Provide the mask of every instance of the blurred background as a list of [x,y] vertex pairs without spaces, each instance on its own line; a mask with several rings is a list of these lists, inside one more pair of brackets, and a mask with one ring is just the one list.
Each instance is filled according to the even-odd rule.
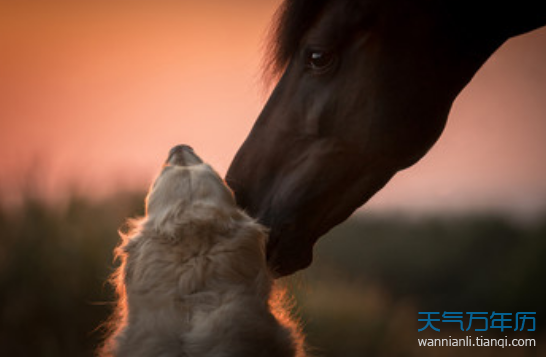
[[[102,334],[98,325],[108,317],[113,293],[105,282],[115,265],[111,256],[118,239],[117,232],[127,217],[142,214],[144,194],[171,146],[189,143],[223,175],[267,98],[268,90],[261,80],[261,62],[268,26],[279,1],[213,0],[205,2],[149,0],[15,2],[0,0],[0,297],[0,356],[91,356]],[[546,66],[546,28],[510,40],[493,55],[455,102],[445,133],[424,160],[398,175],[349,221],[325,236],[317,246],[313,267],[287,280],[297,300],[297,310],[317,356],[499,356],[546,356],[544,327],[546,255]],[[418,334],[418,311],[537,311],[537,332],[503,336],[539,339],[537,348],[418,348],[416,338],[456,336],[456,330]]]

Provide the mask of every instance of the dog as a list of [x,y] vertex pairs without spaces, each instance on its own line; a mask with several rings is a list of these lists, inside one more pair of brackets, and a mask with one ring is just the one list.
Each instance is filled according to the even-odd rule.
[[265,252],[267,230],[237,207],[233,194],[217,173],[188,146],[180,145],[172,149],[159,175],[151,187],[146,199],[146,216],[130,223],[131,228],[128,234],[121,234],[122,242],[115,252],[122,262],[113,279],[118,297],[118,308],[112,319],[110,335],[99,352],[99,356],[132,357],[305,357],[303,338],[299,327],[279,305],[273,289],[274,280],[267,266]]

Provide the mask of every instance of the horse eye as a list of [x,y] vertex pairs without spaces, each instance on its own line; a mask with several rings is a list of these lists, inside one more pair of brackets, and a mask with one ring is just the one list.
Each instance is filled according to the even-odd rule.
[[335,61],[335,56],[332,51],[318,50],[307,50],[305,54],[305,63],[306,67],[310,69],[319,74],[324,73],[330,69],[333,65]]

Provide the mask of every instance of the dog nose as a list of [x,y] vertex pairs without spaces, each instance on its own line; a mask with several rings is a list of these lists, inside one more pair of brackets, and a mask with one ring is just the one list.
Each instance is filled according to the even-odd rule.
[[168,164],[180,166],[188,166],[197,165],[203,163],[203,162],[195,153],[192,147],[185,145],[177,145],[170,150],[168,158],[166,163]]
[[175,146],[170,150],[169,155],[170,156],[174,155],[176,152],[181,152],[185,150],[187,151],[194,152],[193,148],[190,146],[183,144]]

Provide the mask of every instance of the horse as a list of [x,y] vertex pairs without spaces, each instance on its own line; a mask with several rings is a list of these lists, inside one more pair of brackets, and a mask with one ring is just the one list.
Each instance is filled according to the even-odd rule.
[[546,25],[546,12],[541,10],[539,1],[526,0],[509,2],[457,0],[285,0],[277,11],[269,47],[267,71],[275,78],[276,84],[253,128],[235,156],[226,175],[226,181],[234,192],[239,205],[270,229],[267,261],[279,277],[307,267],[312,261],[314,243],[329,230],[346,219],[385,185],[399,171],[415,164],[426,154],[442,134],[453,101],[493,52],[508,39]]

